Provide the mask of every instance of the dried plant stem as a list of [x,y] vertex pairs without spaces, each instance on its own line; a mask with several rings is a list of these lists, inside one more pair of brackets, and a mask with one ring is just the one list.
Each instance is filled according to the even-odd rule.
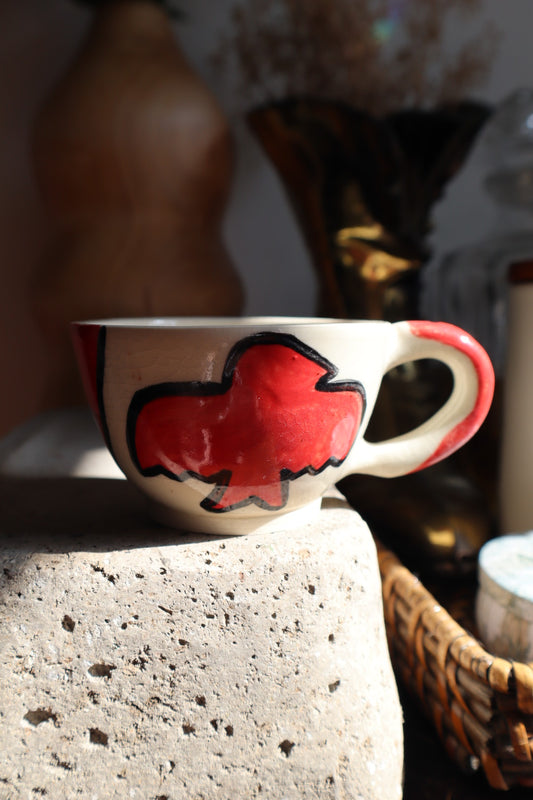
[[243,99],[247,108],[290,96],[306,96],[345,102],[375,114],[381,115],[402,107],[428,107],[459,100],[481,85],[489,70],[498,42],[498,32],[492,24],[483,24],[455,53],[445,50],[446,25],[451,21],[461,21],[479,10],[481,0],[289,0],[248,0],[234,8],[232,34],[222,41],[214,56],[216,67],[237,72],[236,96]]

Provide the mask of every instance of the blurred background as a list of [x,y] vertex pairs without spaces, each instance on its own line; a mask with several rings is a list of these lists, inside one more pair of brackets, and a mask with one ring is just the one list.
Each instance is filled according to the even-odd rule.
[[[0,176],[0,365],[2,381],[0,396],[0,436],[46,406],[47,350],[28,298],[47,233],[42,201],[36,189],[30,154],[31,130],[37,114],[52,88],[69,66],[91,22],[92,8],[69,0],[2,0],[0,7],[0,117],[1,121]],[[313,314],[316,309],[316,275],[279,177],[242,118],[247,100],[235,96],[235,87],[212,65],[211,56],[231,27],[231,2],[198,0],[184,8],[184,18],[172,22],[174,32],[191,65],[215,94],[228,116],[235,140],[236,154],[235,168],[222,231],[232,260],[242,280],[245,295],[244,312],[254,314]],[[517,88],[533,85],[533,52],[530,39],[530,0],[483,0],[470,23],[450,24],[444,35],[451,50],[469,33],[468,24],[478,29],[485,20],[494,24],[500,33],[490,69],[472,97],[495,105]],[[480,168],[474,147],[458,175],[447,186],[442,200],[434,207],[431,241],[434,256],[487,235],[486,197],[480,187]]]

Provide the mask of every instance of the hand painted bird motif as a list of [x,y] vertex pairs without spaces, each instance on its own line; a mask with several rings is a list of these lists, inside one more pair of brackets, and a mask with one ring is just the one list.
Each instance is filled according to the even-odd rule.
[[333,382],[337,368],[295,337],[285,334],[263,333],[241,340],[229,353],[220,383],[199,381],[157,384],[137,391],[130,404],[127,427],[130,455],[142,475],[163,475],[179,481],[194,477],[215,487],[200,505],[211,512],[225,512],[251,504],[273,510],[282,509],[288,500],[289,482],[305,474],[316,474],[331,465],[339,466],[349,453],[358,432],[365,406],[365,392],[358,381]]

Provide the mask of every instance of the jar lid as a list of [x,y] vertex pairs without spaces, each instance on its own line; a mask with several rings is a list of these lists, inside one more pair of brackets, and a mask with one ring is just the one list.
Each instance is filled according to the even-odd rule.
[[527,259],[525,260],[515,261],[511,263],[508,269],[508,274],[507,276],[509,283],[514,284],[533,283],[533,259]]
[[533,531],[521,534],[504,535],[489,541],[480,550],[478,566],[478,576],[480,587],[487,591],[500,604],[507,607],[512,602],[514,612],[524,619],[533,622]]

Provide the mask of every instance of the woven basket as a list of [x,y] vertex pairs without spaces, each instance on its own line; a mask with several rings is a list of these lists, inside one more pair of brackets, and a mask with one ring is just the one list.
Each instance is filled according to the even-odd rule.
[[397,675],[409,692],[417,698],[426,714],[432,721],[449,755],[464,771],[475,772],[481,768],[492,788],[505,790],[518,785],[533,787],[533,663],[528,664],[509,661],[492,655],[440,605],[435,598],[389,549],[376,541],[382,581],[385,617],[391,657]]

